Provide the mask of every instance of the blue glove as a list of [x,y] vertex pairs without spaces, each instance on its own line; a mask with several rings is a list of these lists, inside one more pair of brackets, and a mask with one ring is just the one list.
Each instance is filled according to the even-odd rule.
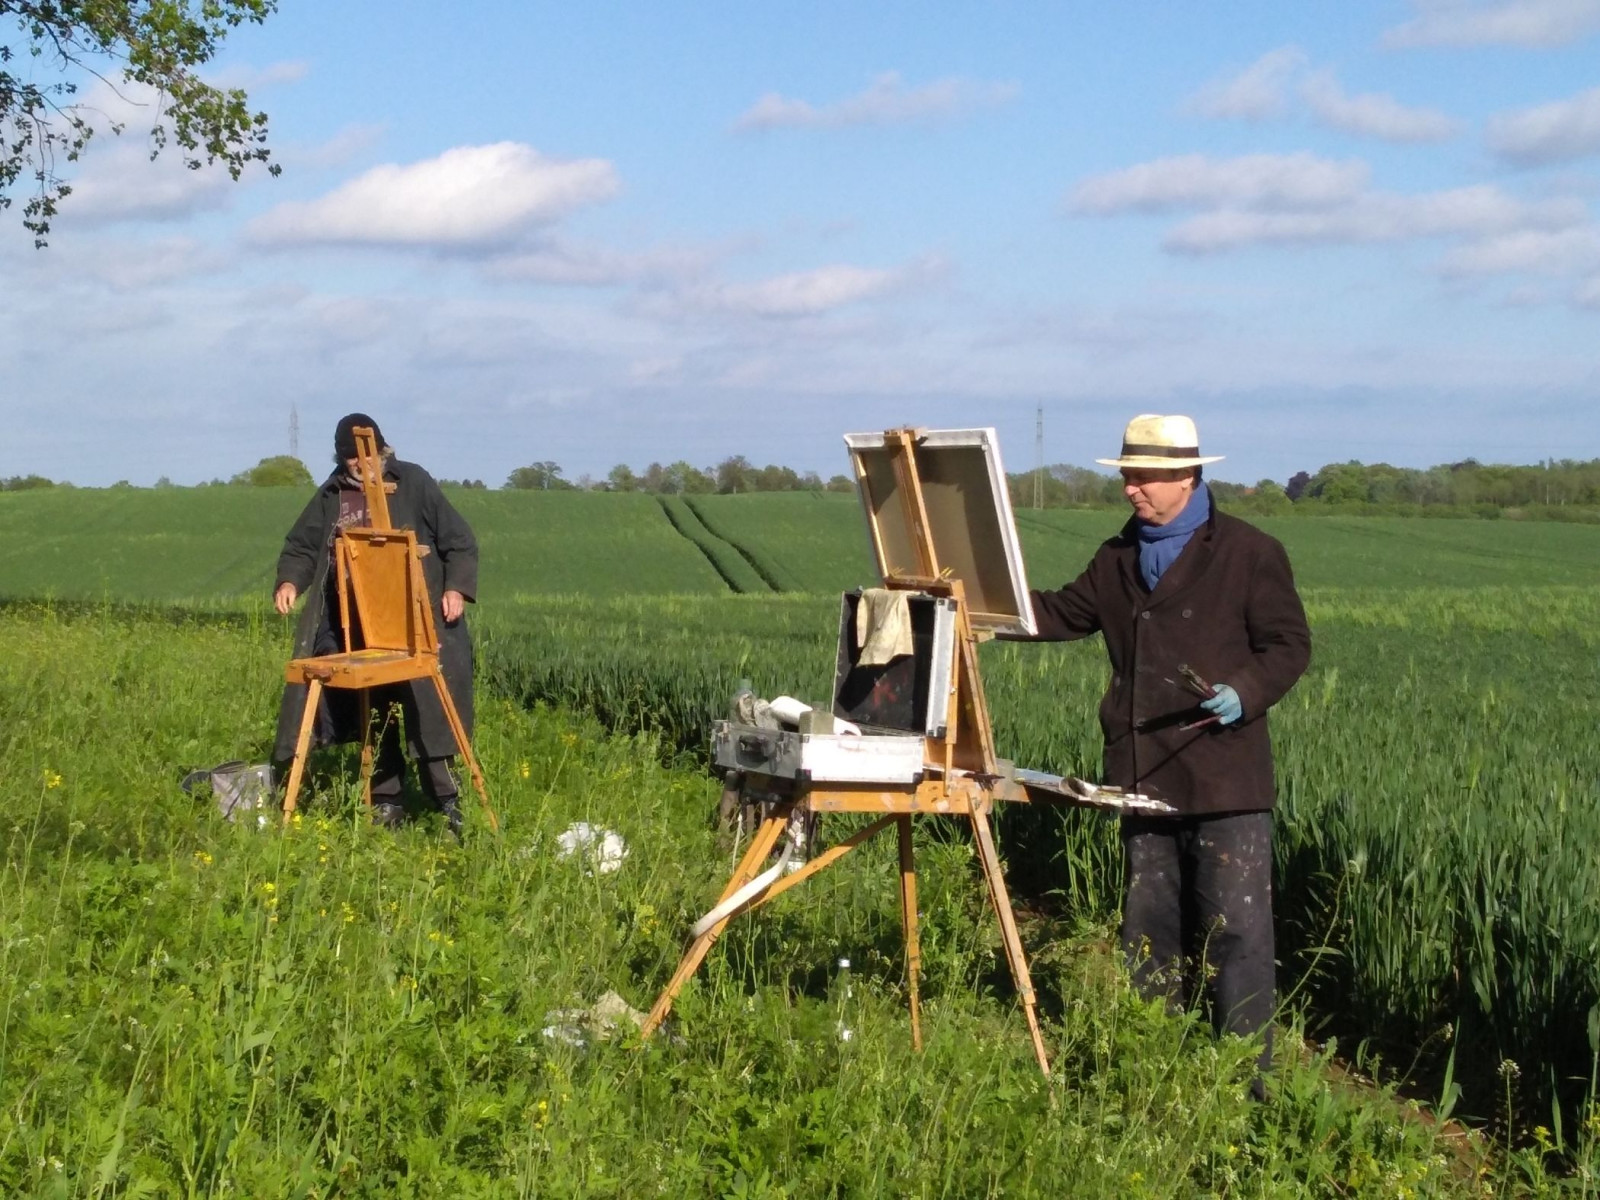
[[1226,683],[1214,685],[1214,696],[1202,701],[1200,707],[1216,715],[1221,725],[1229,725],[1239,721],[1243,714],[1242,703],[1236,691]]

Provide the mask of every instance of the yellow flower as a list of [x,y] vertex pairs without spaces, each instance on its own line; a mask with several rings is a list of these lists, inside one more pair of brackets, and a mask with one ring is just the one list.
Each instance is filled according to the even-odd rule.
[[578,734],[574,732],[569,731],[561,734],[561,740],[564,745],[569,748],[576,746],[580,739]]
[[44,783],[47,790],[56,788],[62,785],[63,781],[63,777],[56,771],[46,768],[43,773]]
[[194,858],[197,864],[201,866],[207,866],[211,865],[213,861],[213,857],[209,852],[202,850],[197,850],[194,854]]
[[356,919],[356,913],[352,906],[347,902],[341,903],[341,910],[344,923],[353,923]]
[[429,941],[438,942],[443,938],[441,932],[437,930],[433,930],[428,935]]
[[522,779],[529,779],[531,775],[531,767],[529,761],[522,761],[519,767],[519,773]]
[[276,892],[276,888],[275,883],[271,881],[264,881],[259,886],[259,890],[265,895],[269,896]]
[[300,826],[303,821],[303,817],[301,813],[297,811],[291,815],[291,824],[296,827]]

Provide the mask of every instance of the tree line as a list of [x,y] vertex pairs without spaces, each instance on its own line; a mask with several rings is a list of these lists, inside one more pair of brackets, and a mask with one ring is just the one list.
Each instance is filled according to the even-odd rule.
[[[664,494],[728,494],[754,492],[813,491],[853,492],[854,484],[852,478],[838,473],[825,481],[816,471],[798,472],[791,468],[772,464],[757,468],[744,456],[735,454],[712,466],[699,469],[683,459],[666,465],[654,461],[640,472],[625,464],[615,465],[602,480],[584,474],[575,480],[568,480],[559,464],[546,460],[512,470],[503,486],[508,489],[543,490],[578,490]],[[464,487],[483,487],[482,481],[460,481]]]
[[[1267,478],[1250,485],[1210,479],[1209,487],[1229,509],[1246,513],[1376,513],[1499,516],[1511,511],[1554,519],[1589,520],[1600,517],[1600,460],[1553,459],[1534,465],[1486,464],[1470,459],[1423,469],[1349,461],[1293,474],[1284,485]],[[569,480],[557,462],[545,460],[514,469],[501,487],[508,490],[635,492],[654,494],[729,494],[753,492],[853,492],[854,479],[840,473],[825,480],[815,471],[800,472],[780,465],[754,466],[745,456],[735,455],[703,469],[681,460],[665,465],[654,461],[640,471],[619,463],[602,480],[585,475]],[[1013,506],[1125,508],[1121,479],[1116,474],[1065,464],[1008,476]],[[228,485],[310,486],[314,479],[299,459],[279,454],[229,478]],[[69,485],[33,474],[0,478],[0,491],[18,491]],[[481,479],[440,479],[441,485],[486,490]],[[156,486],[173,486],[164,478]]]

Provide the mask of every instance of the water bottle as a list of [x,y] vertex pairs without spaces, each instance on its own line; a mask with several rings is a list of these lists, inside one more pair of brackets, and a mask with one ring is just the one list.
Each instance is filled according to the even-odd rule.
[[833,984],[833,1004],[836,1015],[836,1028],[838,1039],[842,1042],[849,1042],[853,1037],[853,1030],[849,1024],[852,997],[851,960],[847,957],[841,957],[837,960],[835,977]]

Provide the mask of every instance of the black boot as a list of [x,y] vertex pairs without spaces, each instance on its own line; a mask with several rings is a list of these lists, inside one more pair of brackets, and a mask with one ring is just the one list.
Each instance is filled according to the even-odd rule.
[[375,800],[371,807],[372,818],[374,825],[392,829],[398,828],[405,820],[405,810],[402,804],[394,802],[381,800]]
[[456,795],[448,795],[438,800],[441,812],[445,817],[450,834],[459,842],[461,839],[463,820]]

